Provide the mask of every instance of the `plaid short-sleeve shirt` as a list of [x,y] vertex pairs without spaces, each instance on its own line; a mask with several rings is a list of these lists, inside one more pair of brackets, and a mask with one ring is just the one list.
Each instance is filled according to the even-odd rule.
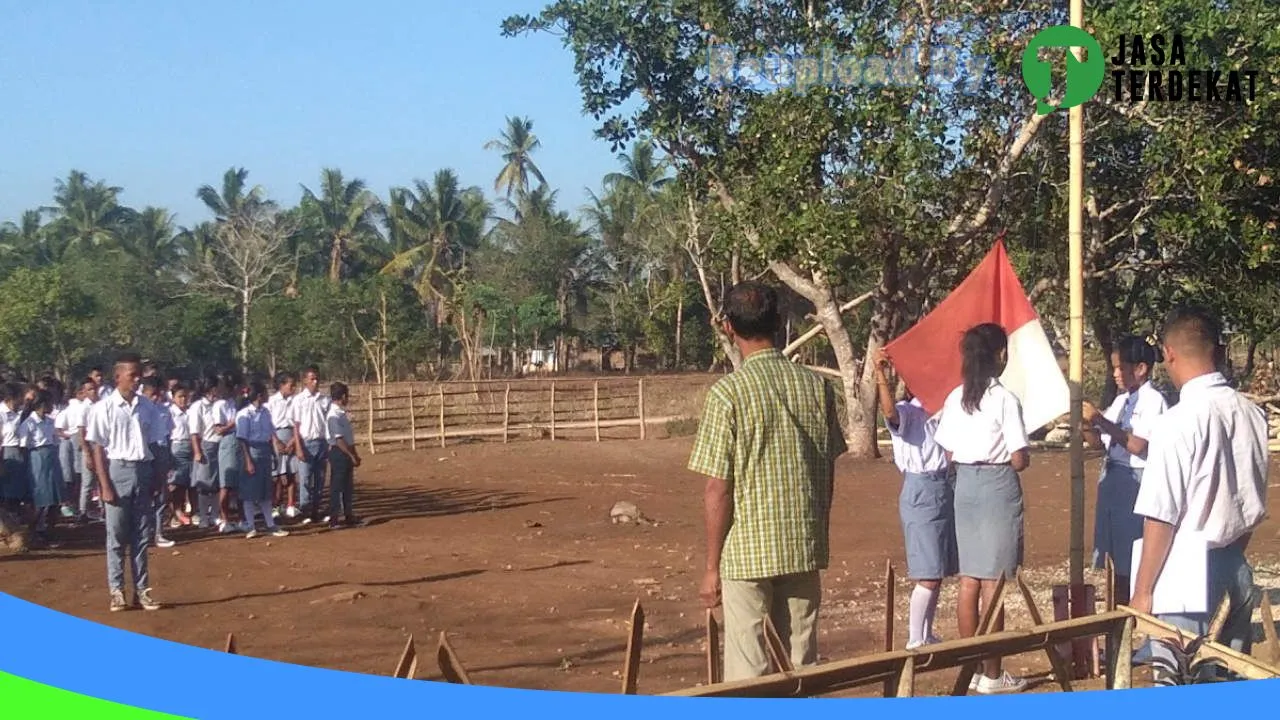
[[718,381],[709,391],[688,468],[697,473],[727,480],[732,484],[733,518],[721,559],[721,578],[732,580],[753,580],[825,569],[829,561],[828,532],[835,458],[847,450],[840,424],[832,388],[816,374],[791,362],[778,350],[763,350],[750,355],[736,371]]

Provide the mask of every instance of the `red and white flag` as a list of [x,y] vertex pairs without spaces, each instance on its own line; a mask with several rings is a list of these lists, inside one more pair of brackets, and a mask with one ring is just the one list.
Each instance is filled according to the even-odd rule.
[[1008,334],[1008,364],[1000,380],[1021,401],[1026,429],[1030,433],[1050,423],[1069,411],[1069,387],[1038,317],[1012,267],[1002,241],[997,240],[990,252],[960,285],[932,311],[906,332],[888,344],[884,349],[900,375],[928,412],[938,413],[949,394],[963,382],[961,340],[967,330],[979,324],[993,322],[1002,326]]

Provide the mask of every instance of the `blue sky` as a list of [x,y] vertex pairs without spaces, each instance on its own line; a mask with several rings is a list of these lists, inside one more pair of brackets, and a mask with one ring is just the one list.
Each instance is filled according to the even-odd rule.
[[545,4],[538,0],[375,0],[359,3],[330,0],[225,0],[210,4],[161,0],[52,0],[0,3],[0,219],[14,220],[23,210],[52,203],[53,183],[74,167],[125,189],[120,201],[131,206],[160,205],[177,214],[179,224],[192,224],[208,217],[194,194],[201,184],[217,185],[228,166],[241,166],[279,202],[296,203],[302,183],[315,188],[322,167],[338,167],[384,197],[389,187],[431,177],[438,168],[453,167],[465,184],[479,185],[493,197],[493,181],[501,165],[500,155],[482,146],[501,132],[507,115],[530,116],[543,147],[534,157],[565,208],[576,211],[617,163],[606,142],[593,138],[594,120],[583,115],[570,52],[553,36],[500,37],[499,22],[510,13],[536,14]]

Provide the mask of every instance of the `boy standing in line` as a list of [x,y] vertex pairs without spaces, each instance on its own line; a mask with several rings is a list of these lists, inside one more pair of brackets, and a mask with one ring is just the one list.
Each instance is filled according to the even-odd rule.
[[359,467],[362,462],[356,447],[353,428],[346,410],[349,398],[349,391],[346,385],[336,381],[330,388],[331,403],[326,422],[326,433],[329,446],[328,458],[330,469],[330,529],[337,529],[345,525],[349,527],[360,525],[354,514],[352,495],[354,480],[354,468]]

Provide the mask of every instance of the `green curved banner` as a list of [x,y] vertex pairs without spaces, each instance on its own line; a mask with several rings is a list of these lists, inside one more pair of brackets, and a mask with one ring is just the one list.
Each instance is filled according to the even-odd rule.
[[41,718],[91,718],[95,720],[191,720],[183,717],[131,707],[62,690],[0,672],[0,717],[4,720],[21,720]]

